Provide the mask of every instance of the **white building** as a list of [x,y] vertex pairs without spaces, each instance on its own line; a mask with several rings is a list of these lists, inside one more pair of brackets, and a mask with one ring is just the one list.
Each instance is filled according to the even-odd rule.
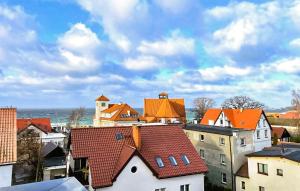
[[0,187],[4,187],[11,186],[12,182],[12,174],[13,164],[15,164],[17,160],[17,140],[16,135],[17,137],[16,116],[16,109],[14,108],[0,108]]
[[271,147],[271,126],[268,121],[264,112],[262,109],[209,109],[205,114],[203,118],[200,123],[204,125],[209,125],[225,127],[230,127],[246,129],[253,131],[253,139],[255,151],[259,151],[266,147]]
[[109,103],[109,99],[103,95],[102,95],[96,99],[95,115],[94,120],[94,127],[102,127],[115,126],[119,126],[130,125],[138,123],[144,123],[144,118],[134,109],[127,104],[125,103],[111,104]]
[[236,190],[239,191],[253,190],[262,191],[273,191],[277,190],[292,191],[299,190],[300,186],[300,148],[300,144],[285,144],[277,147],[272,147],[247,155],[248,161],[241,167],[236,175]]
[[107,191],[154,191],[177,190],[188,191],[193,190],[204,191],[204,173],[208,172],[204,162],[198,155],[193,146],[179,126],[134,126],[132,127],[123,127],[72,129],[71,134],[70,158],[69,163],[71,170],[70,174],[78,178],[86,177],[85,181],[89,186],[90,190]]

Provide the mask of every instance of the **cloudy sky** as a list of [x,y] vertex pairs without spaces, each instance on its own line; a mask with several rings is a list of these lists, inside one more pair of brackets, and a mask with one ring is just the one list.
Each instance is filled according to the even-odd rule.
[[0,106],[15,106],[21,108],[42,108],[79,107],[77,106],[93,107],[95,98],[102,93],[115,102],[126,102],[136,107],[143,106],[143,97],[156,97],[160,91],[168,91],[171,97],[184,97],[187,107],[191,107],[193,98],[204,96],[214,98],[219,104],[226,98],[236,95],[246,95],[263,102],[270,107],[276,108],[289,105],[291,90],[299,88],[300,75],[300,0],[284,0],[266,1],[262,0],[248,1],[208,0],[44,0],[1,0],[0,5]]

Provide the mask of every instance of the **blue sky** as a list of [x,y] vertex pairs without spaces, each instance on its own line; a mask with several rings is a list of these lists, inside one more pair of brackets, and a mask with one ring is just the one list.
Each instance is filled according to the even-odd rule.
[[197,0],[67,0],[1,0],[0,5],[0,105],[25,108],[93,107],[95,98],[103,93],[114,102],[126,102],[136,107],[142,107],[144,97],[157,97],[159,92],[166,91],[173,97],[184,97],[187,107],[191,107],[194,98],[203,96],[215,99],[218,106],[226,98],[236,95],[246,95],[258,100],[273,108],[290,105],[291,89],[299,89],[300,71],[300,0],[253,1]]

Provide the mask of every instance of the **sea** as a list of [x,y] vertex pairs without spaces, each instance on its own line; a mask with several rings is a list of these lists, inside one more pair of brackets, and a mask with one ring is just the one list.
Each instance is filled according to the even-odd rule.
[[[70,114],[76,108],[70,108],[62,109],[64,108],[60,108],[58,109],[18,109],[17,112],[17,118],[42,118],[46,117],[51,119],[51,123],[60,123],[65,124],[63,123],[68,123]],[[92,125],[93,123],[93,117],[95,113],[95,109],[93,108],[86,108],[84,117],[81,119],[80,124],[83,125]],[[186,114],[187,122],[191,122],[195,117],[195,112],[191,109],[186,109]],[[143,115],[143,108],[134,108],[142,115]]]

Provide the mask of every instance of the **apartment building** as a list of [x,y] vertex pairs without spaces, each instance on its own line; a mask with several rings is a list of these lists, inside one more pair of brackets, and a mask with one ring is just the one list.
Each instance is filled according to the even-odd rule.
[[217,127],[213,126],[201,125],[187,125],[183,128],[186,134],[196,149],[202,159],[204,160],[208,167],[207,177],[210,183],[222,187],[229,189],[234,189],[235,185],[234,176],[240,167],[246,160],[245,155],[250,153],[254,151],[253,137],[252,136],[253,132],[251,130],[232,128]]
[[300,186],[300,148],[299,144],[284,143],[275,147],[266,148],[261,151],[255,152],[247,155],[248,159],[246,163],[239,169],[236,175],[236,191],[256,191],[273,191],[277,190],[292,191],[299,190]]

